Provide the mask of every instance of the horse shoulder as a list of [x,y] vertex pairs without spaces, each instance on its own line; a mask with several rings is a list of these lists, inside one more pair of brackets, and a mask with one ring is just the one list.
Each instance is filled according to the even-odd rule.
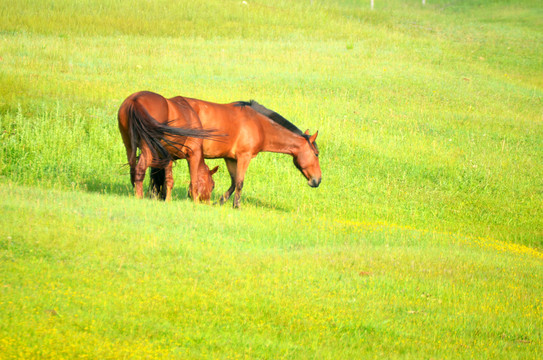
[[244,111],[242,116],[240,116],[240,120],[241,124],[239,137],[244,151],[249,152],[254,156],[262,151],[265,139],[265,124],[257,113],[252,109],[249,108]]

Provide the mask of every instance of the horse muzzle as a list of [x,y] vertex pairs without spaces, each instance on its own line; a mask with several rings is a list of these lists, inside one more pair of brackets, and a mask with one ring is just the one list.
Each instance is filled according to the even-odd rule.
[[315,188],[319,186],[321,182],[321,178],[320,177],[318,178],[310,178],[312,179],[308,181],[308,185]]

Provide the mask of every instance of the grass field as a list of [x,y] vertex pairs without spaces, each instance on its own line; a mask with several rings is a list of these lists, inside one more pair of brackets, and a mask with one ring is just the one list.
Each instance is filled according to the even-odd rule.
[[[538,1],[460,1],[376,0],[372,11],[369,1],[122,1],[0,1],[0,332],[0,359],[26,358],[264,358],[268,359],[465,358],[535,359],[543,357],[543,5]],[[115,114],[123,98],[138,90],[151,90],[167,96],[183,95],[219,102],[255,99],[304,129],[317,130],[323,180],[320,188],[311,189],[286,155],[262,154],[252,161],[246,177],[241,209],[193,204],[187,198],[188,170],[181,160],[174,169],[176,182],[172,203],[134,199]],[[213,159],[207,164],[217,166],[215,202],[230,184],[224,162]]]

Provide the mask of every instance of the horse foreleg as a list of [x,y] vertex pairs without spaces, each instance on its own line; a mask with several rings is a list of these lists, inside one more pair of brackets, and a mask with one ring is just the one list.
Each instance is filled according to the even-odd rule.
[[221,196],[220,201],[220,205],[223,205],[230,197],[234,191],[235,189],[235,185],[237,166],[237,161],[233,159],[231,159],[225,158],[225,162],[227,166],[227,168],[231,178],[231,185],[229,189]]
[[189,170],[190,178],[190,183],[188,193],[189,197],[191,197],[193,201],[197,203],[199,202],[198,179],[198,170],[199,162],[196,156],[191,156],[187,158]]
[[239,208],[241,195],[242,190],[244,182],[244,177],[250,161],[252,157],[248,156],[243,157],[239,157],[237,161],[237,166],[235,184],[235,193],[233,203],[233,208]]

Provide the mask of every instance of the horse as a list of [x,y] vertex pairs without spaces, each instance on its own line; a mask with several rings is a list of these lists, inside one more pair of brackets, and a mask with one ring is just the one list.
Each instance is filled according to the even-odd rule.
[[213,128],[225,135],[220,142],[203,139],[203,146],[204,158],[224,158],[231,180],[231,187],[220,197],[220,205],[224,204],[234,192],[233,208],[239,208],[245,174],[251,160],[261,152],[271,152],[288,154],[292,156],[295,167],[300,171],[307,180],[309,186],[316,188],[321,182],[321,171],[319,163],[319,152],[316,142],[318,131],[311,136],[308,131],[304,133],[294,125],[276,112],[265,107],[253,100],[249,101],[240,101],[227,104],[219,104],[191,98],[179,97],[172,98],[178,101],[185,100],[197,113],[204,128]]
[[[131,182],[137,198],[143,198],[143,182],[147,167],[157,168],[151,171],[151,177],[156,181],[151,181],[150,187],[162,200],[171,201],[171,193],[174,183],[172,172],[173,161],[180,159],[187,159],[191,181],[189,188],[189,196],[196,202],[209,200],[215,184],[212,177],[219,167],[210,170],[204,161],[202,145],[203,139],[212,140],[219,136],[216,131],[203,129],[198,116],[189,104],[182,99],[170,100],[158,94],[147,91],[141,91],[128,96],[121,105],[118,112],[118,125],[126,151],[128,161],[130,168]],[[138,158],[137,154],[137,148],[141,150]]]

